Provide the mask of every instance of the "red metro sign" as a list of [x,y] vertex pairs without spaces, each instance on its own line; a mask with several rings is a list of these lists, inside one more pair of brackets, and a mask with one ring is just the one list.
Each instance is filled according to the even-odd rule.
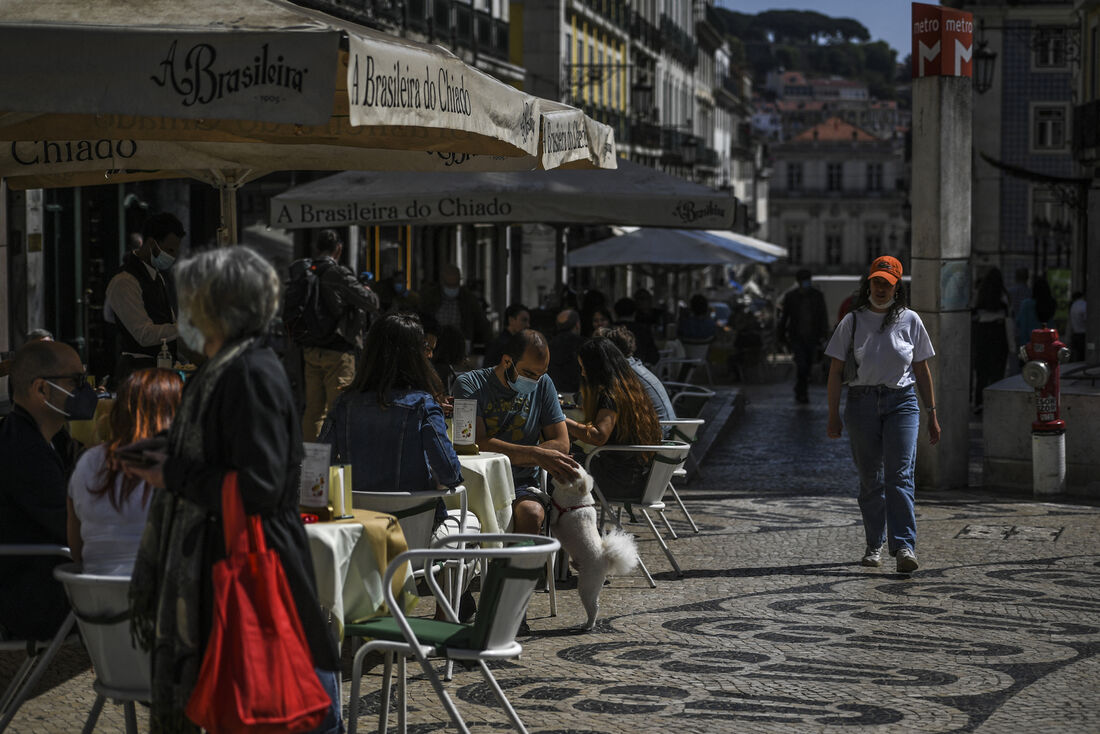
[[922,3],[912,3],[912,78],[931,76],[972,76],[973,34],[973,17],[970,13]]

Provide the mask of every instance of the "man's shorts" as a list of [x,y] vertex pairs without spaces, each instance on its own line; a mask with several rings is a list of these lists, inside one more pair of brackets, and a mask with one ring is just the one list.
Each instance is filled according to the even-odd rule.
[[543,507],[544,511],[549,511],[551,504],[550,497],[537,486],[522,486],[515,489],[515,501],[528,500],[534,500],[540,503]]

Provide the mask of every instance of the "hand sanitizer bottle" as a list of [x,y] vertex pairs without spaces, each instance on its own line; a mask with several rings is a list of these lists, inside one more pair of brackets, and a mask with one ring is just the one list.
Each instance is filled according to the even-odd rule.
[[167,345],[167,339],[162,339],[162,346],[160,351],[157,356],[156,364],[157,368],[172,369],[173,365],[173,359]]

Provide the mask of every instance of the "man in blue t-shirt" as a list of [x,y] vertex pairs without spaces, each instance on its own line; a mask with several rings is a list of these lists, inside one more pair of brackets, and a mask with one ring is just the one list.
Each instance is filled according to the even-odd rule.
[[537,331],[525,328],[510,339],[498,364],[459,375],[454,387],[454,397],[477,399],[476,441],[480,449],[505,454],[511,462],[517,497],[513,504],[514,532],[539,534],[549,501],[539,488],[539,468],[544,469],[553,477],[566,481],[576,475],[580,465],[569,455],[569,438],[555,387],[547,372],[549,361],[549,349],[543,336]]

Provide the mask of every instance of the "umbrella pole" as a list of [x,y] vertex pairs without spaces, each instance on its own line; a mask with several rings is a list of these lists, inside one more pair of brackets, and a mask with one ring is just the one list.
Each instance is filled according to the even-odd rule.
[[217,241],[219,246],[233,245],[237,243],[237,192],[238,184],[234,182],[222,181],[218,185],[220,208],[220,220],[217,232]]

